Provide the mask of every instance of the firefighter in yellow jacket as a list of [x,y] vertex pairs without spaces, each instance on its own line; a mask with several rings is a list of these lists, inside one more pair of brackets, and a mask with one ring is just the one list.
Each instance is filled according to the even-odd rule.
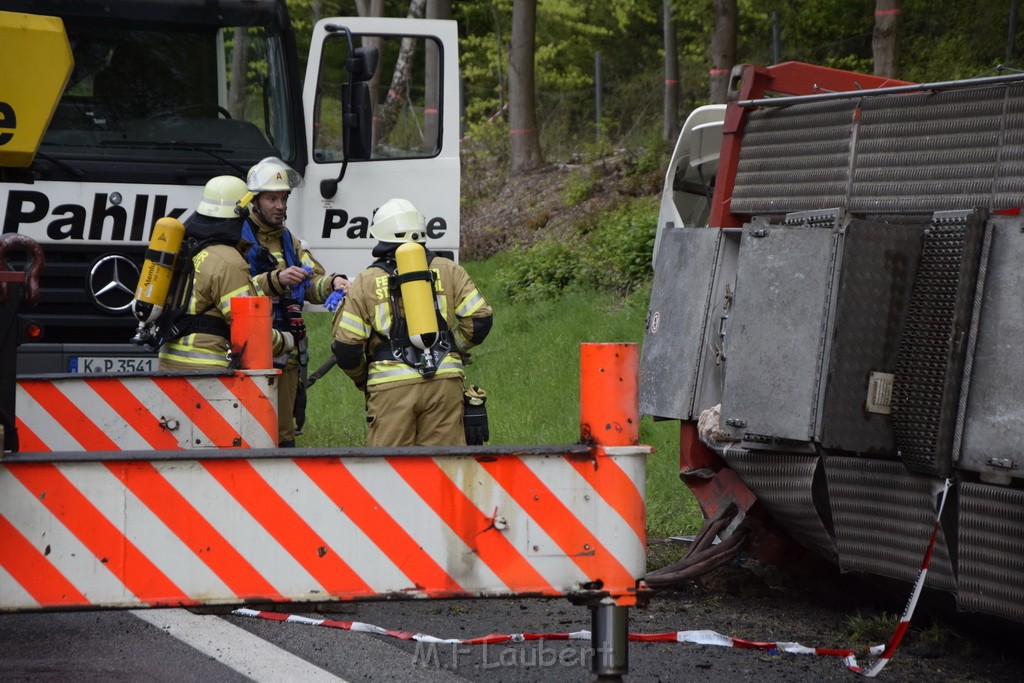
[[324,269],[302,245],[298,237],[285,227],[288,199],[291,191],[301,180],[300,175],[277,157],[268,157],[253,166],[247,174],[247,187],[254,195],[252,211],[243,227],[243,236],[254,244],[246,253],[250,273],[260,293],[271,297],[273,304],[273,328],[282,332],[289,332],[295,337],[295,348],[275,358],[275,366],[282,369],[278,391],[279,442],[282,447],[294,447],[296,432],[295,410],[298,394],[306,388],[300,386],[300,364],[304,366],[308,359],[302,310],[304,302],[322,305],[334,290],[343,290],[349,286],[345,275],[334,274],[326,275]]
[[424,279],[424,273],[400,273],[395,253],[409,242],[425,245],[425,220],[423,215],[406,199],[390,199],[375,212],[370,232],[378,242],[372,254],[378,260],[354,279],[334,321],[332,350],[339,366],[366,395],[368,446],[439,445],[466,445],[463,420],[464,380],[463,354],[484,340],[492,326],[492,310],[463,267],[451,260],[425,251],[433,297],[426,297],[438,323],[428,345],[410,327],[401,283]]
[[[168,329],[159,348],[159,370],[164,371],[186,371],[223,369],[229,367],[231,308],[231,297],[259,295],[249,275],[249,266],[243,254],[252,244],[242,239],[242,226],[249,194],[245,182],[233,176],[218,176],[208,182],[194,214],[185,221],[185,240],[178,258],[191,258],[191,264],[183,272],[182,282],[176,287],[175,311],[168,322]],[[293,335],[274,331],[272,345],[273,353],[282,353],[294,346]]]

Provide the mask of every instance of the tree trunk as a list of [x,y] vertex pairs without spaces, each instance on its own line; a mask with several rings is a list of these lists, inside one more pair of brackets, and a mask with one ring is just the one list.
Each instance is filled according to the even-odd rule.
[[727,94],[729,78],[736,56],[738,12],[737,0],[714,0],[714,25],[711,42],[711,53],[712,67],[709,72],[710,91],[709,95],[711,103],[725,103]]
[[[380,140],[386,138],[395,124],[402,107],[406,105],[412,76],[411,72],[416,46],[416,40],[411,38],[403,38],[387,95],[378,115],[376,126],[376,139]],[[411,0],[407,18],[422,18],[424,7],[426,0]]]
[[[426,43],[426,96],[424,116],[425,139],[440,141],[438,136],[440,128],[439,121],[440,114],[438,97],[440,93],[440,56],[437,44],[429,39]],[[450,19],[452,14],[451,0],[427,0],[426,11],[426,19]],[[456,106],[456,103],[449,103],[450,106]]]
[[452,15],[452,0],[427,0],[426,18],[431,19],[450,19]]
[[[381,78],[381,64],[379,61],[377,69],[368,83],[373,123],[373,129],[372,138],[375,144],[379,139],[377,127],[377,110],[378,94]],[[355,0],[357,15],[361,17],[383,17],[384,13],[383,0]],[[378,51],[382,50],[382,40],[377,37],[363,37],[361,41],[361,47],[376,47]]]
[[231,73],[227,107],[234,118],[245,119],[245,102],[247,86],[247,78],[249,43],[248,29],[244,27],[235,27],[233,34],[231,61]]
[[676,26],[671,6],[671,0],[663,0],[663,37],[665,58],[664,59],[664,98],[663,121],[663,137],[670,145],[674,144],[679,132],[679,90],[680,92],[678,53]]
[[361,17],[384,17],[384,0],[355,0],[357,15]]
[[895,78],[899,67],[898,21],[901,11],[899,0],[875,0],[875,23],[872,44],[874,67],[874,75]]
[[516,174],[536,168],[542,164],[542,159],[537,122],[535,99],[535,40],[537,0],[513,0],[512,17],[511,46],[509,58],[509,114],[511,162],[511,173]]

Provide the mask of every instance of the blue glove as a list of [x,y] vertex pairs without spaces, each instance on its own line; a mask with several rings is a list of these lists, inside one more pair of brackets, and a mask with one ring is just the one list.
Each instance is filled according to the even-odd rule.
[[340,289],[338,290],[334,290],[327,298],[323,305],[326,310],[330,312],[336,311],[345,297],[345,291]]
[[[291,287],[291,295],[296,301],[301,302],[305,300],[306,296],[306,292],[310,281],[308,277],[301,282]],[[301,266],[304,271],[311,277],[313,273],[313,268],[310,266]]]

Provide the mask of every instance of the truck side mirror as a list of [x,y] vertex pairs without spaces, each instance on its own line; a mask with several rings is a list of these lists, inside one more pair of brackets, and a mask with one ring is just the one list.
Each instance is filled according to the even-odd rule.
[[351,57],[347,60],[346,67],[350,75],[351,82],[356,82],[360,83],[368,81],[374,76],[379,59],[379,50],[375,47],[360,47],[354,49]]
[[369,87],[366,82],[372,78],[377,68],[379,53],[377,47],[360,47],[354,49],[346,64],[350,79],[342,88],[342,99],[344,115],[344,124],[348,133],[346,140],[347,146],[345,151],[347,159],[370,159],[372,151],[372,111],[373,105]]
[[375,47],[365,47],[353,48],[351,32],[346,28],[328,24],[326,30],[344,32],[348,41],[350,55],[346,61],[346,69],[349,75],[348,83],[342,85],[343,151],[343,161],[338,177],[334,179],[325,179],[321,181],[321,195],[326,199],[332,198],[337,192],[338,185],[344,177],[350,159],[366,160],[372,156],[372,114],[373,102],[367,81],[373,78],[379,59],[379,50]]
[[342,99],[344,110],[344,125],[347,129],[345,154],[347,159],[370,159],[372,150],[372,108],[369,87],[364,81],[342,85]]

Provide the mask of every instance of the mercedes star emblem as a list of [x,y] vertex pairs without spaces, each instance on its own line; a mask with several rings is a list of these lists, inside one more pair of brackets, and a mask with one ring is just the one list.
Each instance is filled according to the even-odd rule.
[[140,272],[135,263],[125,256],[118,254],[110,254],[102,257],[95,262],[89,274],[89,291],[95,304],[102,310],[112,313],[122,313],[131,307]]

